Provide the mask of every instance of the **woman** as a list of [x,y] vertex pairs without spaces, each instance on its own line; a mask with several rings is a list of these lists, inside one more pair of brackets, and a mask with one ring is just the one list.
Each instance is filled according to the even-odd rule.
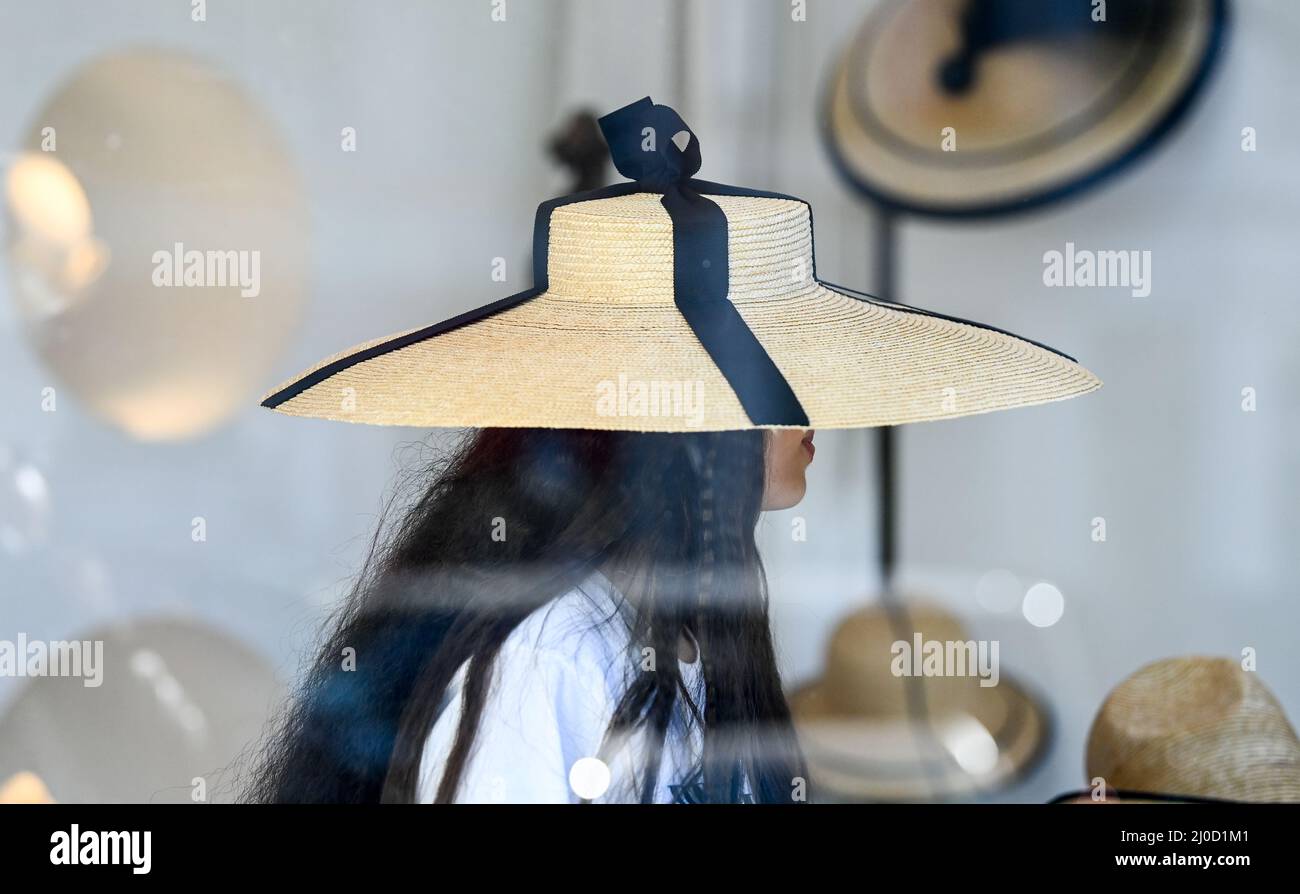
[[[377,548],[268,752],[253,797],[276,801],[739,801],[795,803],[808,799],[802,759],[775,667],[755,527],[760,511],[790,507],[802,498],[813,427],[853,428],[944,418],[1064,399],[1096,389],[1101,383],[1069,357],[1006,332],[833,287],[815,277],[811,209],[801,199],[694,179],[701,164],[699,141],[675,112],[646,98],[599,119],[615,165],[631,182],[543,203],[535,217],[532,288],[433,325],[362,344],[326,360],[268,395],[262,405],[290,415],[375,424],[479,429],[449,461],[431,470],[424,489],[384,546]],[[661,385],[692,397],[690,412],[662,397]]]
[[[270,801],[574,801],[748,801],[790,803],[803,796],[803,767],[773,657],[762,568],[753,535],[760,510],[793,507],[802,497],[813,451],[811,431],[656,434],[571,430],[485,429],[473,434],[448,462],[431,471],[427,487],[373,558],[316,661],[304,690],[273,743],[253,796]],[[583,788],[583,766],[597,777]],[[602,767],[614,776],[605,787]]]

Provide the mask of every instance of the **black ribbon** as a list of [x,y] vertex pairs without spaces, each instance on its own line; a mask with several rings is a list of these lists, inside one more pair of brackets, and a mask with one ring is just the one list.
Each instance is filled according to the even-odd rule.
[[[790,386],[727,297],[729,285],[728,233],[726,215],[707,195],[743,196],[804,202],[793,196],[693,179],[701,164],[699,142],[675,111],[646,97],[599,119],[616,167],[633,181],[549,200],[538,207],[535,219],[533,250],[534,287],[421,329],[388,340],[325,365],[268,397],[261,405],[273,409],[351,366],[482,320],[531,300],[548,290],[549,223],[554,209],[568,204],[645,192],[659,193],[673,223],[674,267],[674,298],[676,306],[733,391],[753,424],[808,427],[810,421]],[[888,301],[818,280],[814,249],[812,278],[821,285],[843,295],[896,310],[939,318],[1019,337],[991,326]],[[1069,359],[1057,350],[1030,342]]]
[[729,286],[728,220],[720,207],[695,188],[691,179],[701,165],[699,141],[675,111],[646,97],[599,119],[616,168],[643,191],[663,193],[661,201],[673,224],[674,272],[674,299],[676,306],[737,397],[753,425],[808,426],[808,417],[787,381],[728,298]]

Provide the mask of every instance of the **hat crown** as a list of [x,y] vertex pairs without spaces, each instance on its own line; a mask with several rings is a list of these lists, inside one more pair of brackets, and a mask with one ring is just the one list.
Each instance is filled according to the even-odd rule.
[[[909,601],[905,629],[896,629],[886,609],[879,604],[866,607],[848,616],[838,625],[831,639],[824,678],[827,698],[832,708],[841,714],[885,719],[907,717],[909,712],[908,675],[925,691],[928,712],[937,717],[968,708],[975,698],[986,702],[985,711],[993,710],[996,703],[988,699],[988,693],[972,675],[913,675],[912,660],[918,633],[923,644],[937,642],[945,645],[969,642],[969,636],[956,618],[940,606]],[[906,665],[904,676],[893,671],[900,660]]]
[[1090,731],[1087,748],[1088,777],[1101,777],[1112,788],[1178,795],[1251,801],[1300,800],[1300,742],[1276,699],[1254,673],[1248,673],[1229,658],[1184,657],[1161,660],[1145,666],[1118,685],[1106,699]]
[[[548,239],[548,294],[558,298],[628,304],[673,305],[674,263],[673,222],[658,193],[645,192],[567,204],[556,208],[551,215]],[[728,219],[728,298],[734,302],[786,299],[815,290],[812,225],[808,206],[801,201],[766,197],[710,195]]]

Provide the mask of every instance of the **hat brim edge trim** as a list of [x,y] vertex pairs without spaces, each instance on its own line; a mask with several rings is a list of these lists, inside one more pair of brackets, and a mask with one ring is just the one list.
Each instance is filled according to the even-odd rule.
[[[281,385],[263,397],[260,406],[293,415],[299,415],[280,409],[284,404],[335,375],[361,363],[490,318],[520,305],[545,293],[545,289],[535,286],[527,290],[513,294],[430,325],[387,338],[358,350],[353,350]],[[1051,353],[1077,365],[1076,358],[1050,346],[998,327],[949,315],[912,305],[903,304],[816,278],[817,284],[829,291],[847,298],[902,312],[939,319],[996,333]],[[1084,391],[1022,405],[1028,406],[1081,396],[1102,387],[1101,379],[1096,379],[1096,385]],[[757,425],[753,427],[807,427]]]

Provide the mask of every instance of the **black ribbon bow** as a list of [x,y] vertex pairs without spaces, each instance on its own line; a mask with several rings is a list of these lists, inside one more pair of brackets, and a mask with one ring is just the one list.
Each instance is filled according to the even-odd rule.
[[752,423],[759,425],[808,426],[808,417],[787,381],[729,300],[728,220],[720,207],[701,193],[692,178],[702,165],[699,141],[675,111],[645,98],[598,119],[617,169],[643,191],[663,193],[661,201],[672,219],[674,255],[674,298],[676,306],[737,397]]
[[692,178],[702,165],[698,140],[678,114],[669,107],[655,104],[647,97],[599,118],[599,122],[616,169],[628,179],[657,192]]

